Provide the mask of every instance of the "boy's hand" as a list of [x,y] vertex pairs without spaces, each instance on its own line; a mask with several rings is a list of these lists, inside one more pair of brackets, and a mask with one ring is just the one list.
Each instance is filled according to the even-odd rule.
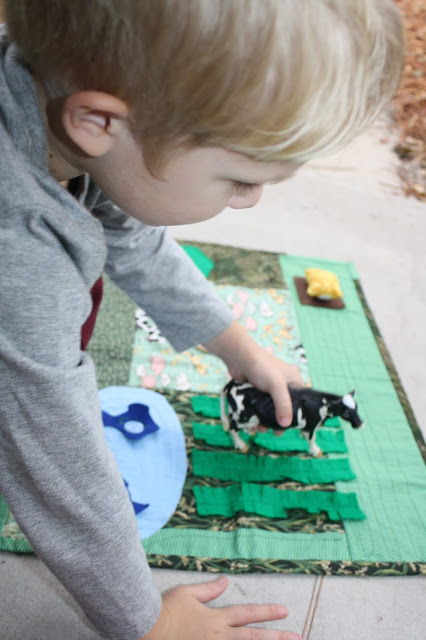
[[223,332],[205,344],[206,349],[223,359],[228,367],[231,377],[238,381],[248,381],[261,391],[268,392],[272,397],[275,407],[276,419],[281,426],[286,427],[290,425],[292,420],[292,406],[287,385],[304,386],[303,380],[297,366],[288,364],[272,355],[258,345],[240,324],[234,322]]
[[163,595],[163,604],[159,618],[155,625],[141,640],[284,640],[300,640],[300,636],[294,633],[254,628],[248,628],[244,625],[272,620],[284,619],[289,614],[285,607],[277,605],[244,605],[221,608],[209,608],[203,604],[220,596],[226,589],[228,581],[223,577],[218,580],[189,586],[183,586],[172,589]]

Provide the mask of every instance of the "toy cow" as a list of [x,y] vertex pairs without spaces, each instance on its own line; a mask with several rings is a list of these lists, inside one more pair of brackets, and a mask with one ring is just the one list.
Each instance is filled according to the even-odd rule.
[[[338,416],[349,422],[355,428],[360,430],[364,425],[357,412],[357,407],[354,397],[355,390],[343,396],[327,393],[304,387],[288,387],[293,407],[293,420],[290,427],[284,428],[276,422],[273,400],[270,395],[257,389],[249,383],[241,383],[231,380],[223,389],[221,395],[221,411],[222,423],[226,431],[230,431],[235,447],[247,452],[248,446],[241,438],[239,434],[240,429],[253,435],[258,425],[272,428],[276,430],[284,430],[288,428],[298,428],[309,443],[309,453],[315,457],[322,455],[322,451],[315,442],[316,429],[321,426],[327,418]],[[228,416],[225,409],[225,398],[228,404]]]

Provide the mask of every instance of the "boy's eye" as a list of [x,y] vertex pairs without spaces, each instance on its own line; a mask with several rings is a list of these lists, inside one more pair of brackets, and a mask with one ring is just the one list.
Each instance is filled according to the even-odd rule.
[[240,196],[247,196],[251,194],[251,192],[259,188],[260,186],[259,184],[251,183],[247,183],[236,181],[233,182],[234,185],[235,193]]

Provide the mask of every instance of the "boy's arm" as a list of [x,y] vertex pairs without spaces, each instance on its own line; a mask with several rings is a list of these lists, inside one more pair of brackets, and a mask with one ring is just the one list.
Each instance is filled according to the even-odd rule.
[[166,228],[148,226],[130,217],[108,201],[92,210],[94,214],[102,223],[108,249],[106,272],[117,285],[123,290],[155,320],[162,332],[177,351],[182,351],[197,344],[202,344],[224,331],[233,321],[232,313],[184,250],[169,235]]
[[[146,561],[129,498],[116,464],[104,438],[93,362],[80,349],[80,329],[90,308],[89,287],[77,265],[78,260],[90,257],[63,248],[73,240],[53,233],[59,214],[27,217],[25,212],[17,212],[13,220],[18,228],[7,230],[1,254],[7,268],[0,271],[2,302],[0,315],[0,489],[35,551],[75,598],[96,628],[107,636],[119,640],[182,638],[199,640],[199,627],[209,639],[214,621],[229,639],[241,637],[233,627],[255,621],[283,617],[274,606],[266,612],[248,607],[215,611],[203,605],[211,598],[203,596],[204,590],[211,594],[211,586],[179,587],[163,597],[163,604]],[[197,628],[188,631],[188,619],[193,620]],[[270,631],[263,632],[259,638],[270,638]],[[274,638],[285,640],[286,635],[280,634]],[[97,230],[86,228],[86,234]]]
[[224,360],[232,376],[239,380],[246,379],[260,389],[270,393],[274,401],[277,419],[284,427],[290,425],[292,417],[291,403],[286,384],[303,384],[298,368],[274,357],[259,346],[239,323],[235,322],[232,313],[184,251],[167,233],[165,228],[147,226],[130,217],[108,201],[93,210],[104,226],[109,252],[106,271],[120,287],[152,316],[177,351],[202,343],[211,352]]
[[[101,633],[119,640],[133,640],[147,632],[157,620],[161,606],[161,598],[146,561],[129,498],[116,464],[104,438],[94,366],[90,358],[80,351],[81,327],[90,311],[90,286],[85,280],[86,273],[79,268],[90,259],[91,243],[84,255],[72,246],[72,235],[65,237],[59,230],[60,209],[51,213],[15,210],[2,227],[0,285],[2,303],[0,311],[0,490],[36,553],[76,599],[90,620]],[[96,235],[97,224],[93,221],[83,232]],[[68,215],[63,226],[67,229],[74,223]],[[74,225],[82,226],[85,220],[83,216]]]

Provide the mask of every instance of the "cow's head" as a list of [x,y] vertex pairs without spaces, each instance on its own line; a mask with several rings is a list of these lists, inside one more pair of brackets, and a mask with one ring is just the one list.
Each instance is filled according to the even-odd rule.
[[357,405],[354,399],[355,389],[353,391],[331,402],[328,407],[329,415],[334,416],[338,416],[350,423],[352,427],[358,429],[362,428],[365,424],[360,418],[357,411]]

